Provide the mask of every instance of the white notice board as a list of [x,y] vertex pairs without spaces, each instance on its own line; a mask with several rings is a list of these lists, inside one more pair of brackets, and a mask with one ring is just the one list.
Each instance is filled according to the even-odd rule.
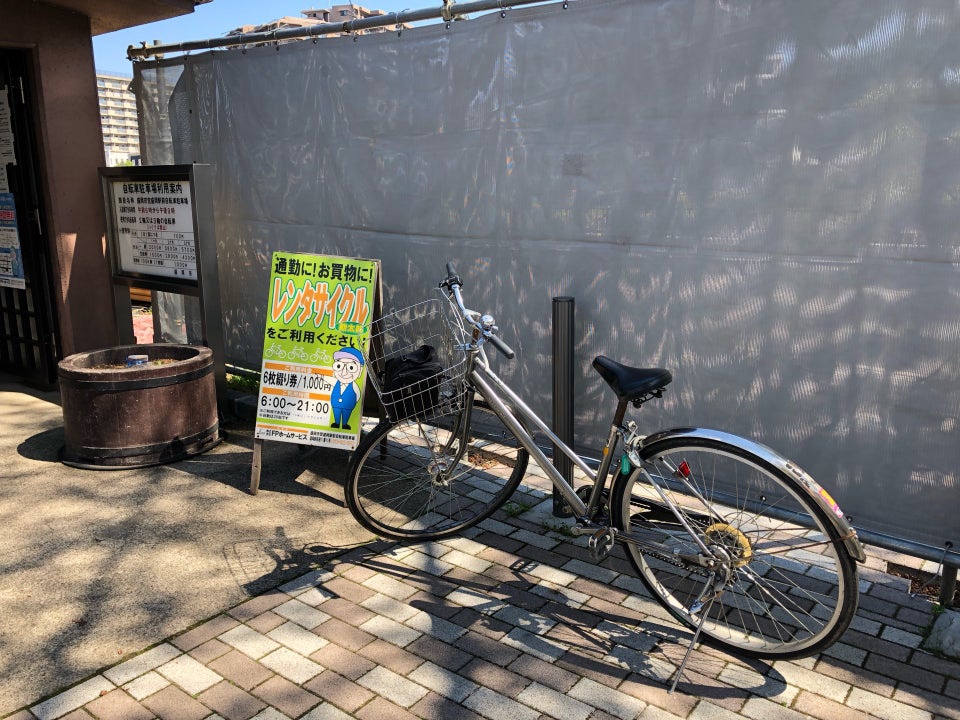
[[189,180],[171,180],[158,181],[112,180],[110,184],[114,219],[117,236],[119,271],[182,280],[197,280],[196,242]]

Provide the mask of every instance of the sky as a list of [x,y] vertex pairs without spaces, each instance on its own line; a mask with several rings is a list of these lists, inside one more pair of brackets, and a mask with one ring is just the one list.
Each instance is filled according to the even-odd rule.
[[[198,6],[192,14],[93,37],[96,70],[104,72],[132,75],[132,63],[125,58],[128,45],[140,46],[142,41],[152,44],[154,40],[169,43],[220,37],[238,26],[262,24],[284,16],[299,16],[303,9],[328,7],[343,1],[303,0],[299,2],[295,0],[212,0],[212,2]],[[368,0],[362,3],[365,7],[393,12],[439,6],[439,0]]]

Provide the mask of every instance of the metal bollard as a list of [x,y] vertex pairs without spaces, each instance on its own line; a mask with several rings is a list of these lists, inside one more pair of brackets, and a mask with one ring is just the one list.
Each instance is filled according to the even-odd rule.
[[[553,431],[568,447],[573,447],[574,437],[574,376],[573,372],[574,354],[574,297],[553,297],[552,314],[553,400]],[[572,483],[573,473],[573,464],[554,444],[553,453],[553,464],[567,481]],[[553,490],[553,516],[558,517],[569,517],[573,514],[560,494]]]
[[958,571],[957,566],[945,565],[943,568],[941,587],[941,591],[939,601],[942,607],[946,608],[950,608],[954,607],[953,599],[956,592]]

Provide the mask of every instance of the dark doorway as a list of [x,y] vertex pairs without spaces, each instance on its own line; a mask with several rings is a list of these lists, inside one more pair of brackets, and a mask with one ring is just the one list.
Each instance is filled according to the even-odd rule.
[[31,104],[32,88],[27,51],[0,49],[0,369],[22,376],[28,383],[49,387],[56,381],[56,366],[59,343],[51,293],[49,243],[43,224],[44,218],[37,136]]

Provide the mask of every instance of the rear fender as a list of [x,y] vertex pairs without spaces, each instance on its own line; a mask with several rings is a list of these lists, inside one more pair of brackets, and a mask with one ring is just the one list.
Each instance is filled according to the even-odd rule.
[[859,562],[865,562],[866,556],[855,530],[847,520],[842,510],[829,494],[812,477],[796,464],[773,450],[757,442],[721,431],[701,428],[676,428],[655,433],[643,439],[637,450],[644,455],[655,451],[655,444],[678,439],[699,439],[718,446],[725,445],[740,451],[754,455],[770,468],[780,471],[795,480],[798,486],[823,512],[837,531],[850,555]]

